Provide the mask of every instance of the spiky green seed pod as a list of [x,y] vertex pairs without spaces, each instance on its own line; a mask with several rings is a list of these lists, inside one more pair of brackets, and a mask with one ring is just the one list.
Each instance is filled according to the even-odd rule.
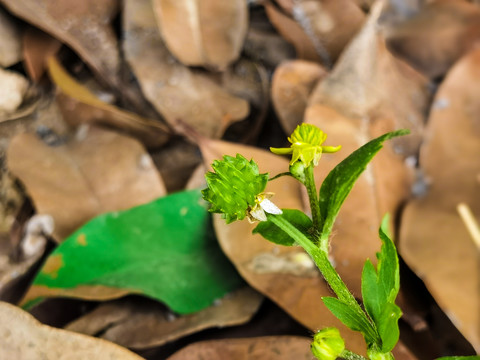
[[330,327],[332,328],[325,328],[318,332],[314,335],[314,339],[311,345],[311,350],[313,354],[317,359],[322,360],[334,360],[343,352],[345,348],[345,344],[343,339],[340,334],[339,330],[336,328]]
[[259,174],[258,165],[252,160],[248,161],[243,155],[237,154],[236,157],[225,155],[222,160],[215,160],[212,165],[214,172],[209,172],[206,174],[207,188],[202,191],[203,198],[211,204],[210,212],[221,213],[226,222],[230,223],[236,220],[242,220],[246,217],[250,210],[254,208],[256,204],[257,195],[261,194],[265,189],[268,179],[268,174]]

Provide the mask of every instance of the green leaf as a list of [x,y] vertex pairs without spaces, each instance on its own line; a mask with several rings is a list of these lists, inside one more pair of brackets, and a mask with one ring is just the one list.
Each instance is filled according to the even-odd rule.
[[346,197],[351,190],[355,182],[375,155],[383,146],[383,142],[394,137],[408,134],[409,130],[397,130],[383,135],[369,142],[361,147],[351,154],[334,168],[328,175],[324,181],[320,189],[319,200],[323,224],[322,231],[322,236],[328,236],[332,229],[333,224]]
[[125,211],[105,214],[93,219],[66,239],[51,255],[35,279],[27,300],[34,301],[39,293],[45,296],[64,296],[96,299],[100,297],[98,290],[106,291],[115,294],[120,292],[142,294],[159,300],[167,304],[173,311],[184,314],[198,311],[212,304],[215,299],[219,298],[243,284],[242,280],[218,247],[211,224],[211,219],[199,190],[193,190],[174,194]]
[[[253,233],[258,233],[268,240],[279,245],[290,246],[294,245],[295,240],[282,230],[270,220],[259,222]],[[307,215],[300,211],[295,209],[282,209],[283,214],[275,216],[279,217],[283,217],[304,234],[308,234],[313,226],[312,220]]]
[[399,290],[399,267],[398,258],[395,246],[392,240],[388,237],[387,232],[388,216],[385,216],[379,231],[379,235],[382,242],[381,252],[377,254],[378,262],[377,271],[370,260],[366,260],[362,274],[362,295],[365,308],[370,317],[374,322],[379,332],[382,342],[381,351],[386,352],[392,350],[398,340],[399,334],[398,321],[402,314],[401,309],[394,303]]
[[348,305],[336,298],[332,297],[323,297],[322,300],[328,309],[345,325],[352,330],[361,332],[364,336],[367,344],[370,344],[378,342],[376,332],[370,323],[369,323],[364,315],[357,312]]

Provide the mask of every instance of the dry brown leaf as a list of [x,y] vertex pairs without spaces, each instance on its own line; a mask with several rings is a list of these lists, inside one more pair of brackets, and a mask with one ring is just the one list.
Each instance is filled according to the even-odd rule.
[[147,98],[172,126],[176,126],[178,119],[186,122],[200,133],[210,137],[220,137],[228,126],[233,122],[243,119],[248,115],[249,109],[248,103],[244,100],[229,94],[213,81],[207,74],[194,71],[177,62],[169,53],[162,41],[157,28],[150,1],[146,0],[134,1],[130,0],[125,2],[124,21],[125,40],[123,44],[126,58],[130,64]]
[[[0,67],[0,116],[3,118],[6,114],[13,113],[20,106],[23,101],[26,92],[28,87],[28,82],[26,78],[19,73],[9,70],[5,70]],[[0,121],[5,121],[5,119],[1,119]]]
[[28,27],[23,34],[23,53],[25,68],[29,76],[33,81],[38,82],[44,74],[47,68],[47,59],[57,53],[62,44],[59,40],[38,29],[33,27]]
[[223,70],[239,57],[248,27],[248,3],[244,0],[217,1],[213,0],[152,0],[158,25],[166,45],[173,55],[184,64],[190,66],[203,66],[215,69]]
[[351,42],[342,54],[331,73],[320,82],[314,91],[309,101],[310,104],[324,104],[333,108],[348,117],[357,118],[385,118],[394,120],[395,128],[409,128],[413,135],[394,141],[401,145],[397,150],[409,155],[415,154],[418,149],[425,116],[429,100],[428,83],[426,79],[407,65],[392,56],[386,48],[384,40],[379,32],[377,22],[382,9],[382,3],[378,1],[372,9],[370,17],[360,32]]
[[437,0],[426,4],[415,16],[400,22],[386,25],[386,36],[387,46],[396,54],[405,59],[413,66],[424,74],[432,78],[444,75],[453,63],[480,41],[480,7],[465,1],[449,0]]
[[303,120],[304,114],[310,94],[316,85],[327,73],[325,69],[320,65],[315,63],[301,60],[295,60],[282,63],[276,68],[272,80],[271,93],[273,105],[283,129],[287,134],[291,134],[294,130]]
[[169,137],[169,130],[162,124],[157,121],[146,119],[134,113],[120,109],[101,100],[94,95],[89,89],[78,82],[71,76],[66,71],[61,65],[56,58],[52,57],[48,61],[48,68],[49,74],[52,80],[58,87],[57,101],[64,117],[65,121],[71,125],[77,126],[81,124],[97,123],[112,126],[120,129],[139,139],[148,147],[158,147],[166,143]]
[[118,10],[118,0],[86,0],[82,1],[70,0],[26,0],[22,1],[12,0],[0,0],[3,5],[15,15],[36,26],[67,44],[86,62],[105,83],[115,86],[118,82],[117,77],[119,66],[119,55],[116,38],[110,23]]
[[90,313],[67,325],[66,329],[90,335],[101,334],[101,338],[108,340],[129,348],[142,349],[156,347],[190,334],[212,327],[222,327],[242,324],[250,320],[258,309],[263,298],[260,294],[250,288],[246,287],[228,295],[223,299],[218,300],[216,304],[194,314],[176,317],[163,306],[151,300],[126,298],[103,304]]
[[213,360],[291,360],[311,360],[315,359],[310,350],[311,339],[305,337],[285,336],[270,336],[245,339],[234,339],[205,341],[193,344],[186,347],[168,358],[168,360],[200,360],[204,359]]
[[295,47],[297,58],[311,61],[320,62],[321,58],[316,49],[311,39],[304,31],[298,23],[286,14],[282,12],[269,2],[265,2],[264,5],[267,15],[270,21],[280,34],[290,43]]
[[[365,346],[362,336],[347,329],[331,314],[321,301],[321,297],[331,295],[329,288],[321,276],[314,263],[300,247],[285,247],[276,245],[264,239],[259,234],[251,234],[255,226],[247,221],[237,221],[229,225],[219,216],[214,216],[214,227],[221,246],[224,252],[234,264],[241,275],[250,285],[274,301],[299,322],[314,331],[326,326],[337,326],[346,340],[348,348],[358,352],[365,353]],[[240,153],[248,159],[253,158],[258,163],[261,172],[267,172],[272,176],[288,170],[288,161],[267,151],[232,143],[202,139],[200,145],[205,164],[209,167],[213,160],[219,159],[225,154],[233,156]],[[266,191],[276,193],[272,200],[279,208],[303,208],[299,183],[290,177],[284,177],[268,183]]]
[[21,134],[12,139],[7,154],[7,164],[11,172],[22,181],[33,201],[38,213],[51,215],[55,220],[54,238],[60,242],[74,230],[93,217],[105,212],[125,209],[148,202],[165,194],[165,189],[162,181],[145,149],[134,139],[112,132],[97,128],[82,128],[74,139],[61,146],[48,146],[33,134]]
[[303,0],[299,1],[295,1],[292,9],[293,17],[312,41],[317,52],[321,57],[324,65],[329,66],[336,61],[345,46],[358,31],[360,29],[365,18],[363,11],[351,0]]
[[264,29],[259,26],[254,28],[253,23],[248,30],[243,52],[250,58],[254,59],[260,63],[273,68],[279,65],[282,61],[295,58],[295,50],[291,44],[287,42],[284,38],[274,31]]
[[0,7],[0,66],[6,68],[11,66],[15,64],[21,60],[22,56],[22,51],[21,32],[20,28],[10,16],[4,11]]
[[426,133],[426,140],[421,149],[420,163],[428,186],[426,194],[410,203],[403,213],[400,242],[400,252],[407,263],[425,283],[437,302],[457,327],[479,352],[480,350],[480,279],[478,251],[456,209],[458,204],[464,201],[471,209],[478,223],[480,219],[480,157],[480,108],[478,98],[480,91],[480,49],[476,49],[464,57],[451,69],[435,97]]
[[43,325],[26,312],[14,306],[4,302],[0,302],[0,358],[4,359],[27,360],[37,359],[52,360],[87,360],[98,359],[100,354],[102,359],[130,360],[139,360],[144,359],[130,351],[107,341]]

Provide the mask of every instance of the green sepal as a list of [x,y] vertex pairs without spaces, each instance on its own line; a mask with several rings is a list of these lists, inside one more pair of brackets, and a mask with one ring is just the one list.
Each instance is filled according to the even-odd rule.
[[323,224],[322,231],[323,236],[328,236],[330,233],[341,206],[358,178],[375,155],[383,146],[383,142],[392,138],[408,134],[410,130],[397,130],[383,135],[369,142],[358,149],[351,154],[340,163],[328,174],[321,187],[319,197],[319,201],[322,219],[321,223]]
[[[282,230],[270,220],[260,222],[253,231],[253,233],[257,233],[261,235],[266,239],[276,244],[287,246],[291,246],[295,244],[295,240]],[[300,231],[305,234],[308,234],[313,228],[313,224],[311,219],[307,215],[300,211],[295,209],[282,209],[283,214],[275,216],[279,217],[283,217]]]

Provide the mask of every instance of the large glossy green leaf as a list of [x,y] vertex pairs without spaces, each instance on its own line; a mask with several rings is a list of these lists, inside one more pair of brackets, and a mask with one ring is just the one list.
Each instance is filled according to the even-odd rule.
[[358,178],[375,155],[383,146],[383,142],[394,137],[408,134],[409,130],[398,130],[383,135],[369,142],[358,149],[351,154],[335,167],[328,175],[322,184],[319,195],[319,200],[323,223],[322,232],[323,236],[328,236],[330,233],[341,206]]
[[[269,220],[260,222],[254,230],[253,233],[259,233],[266,239],[277,244],[287,246],[291,246],[295,244],[295,240]],[[304,234],[308,234],[313,226],[312,220],[307,215],[300,211],[295,209],[282,209],[282,214],[277,216],[283,217]]]
[[178,193],[158,199],[150,203],[121,212],[104,214],[90,221],[65,240],[51,255],[35,279],[33,285],[26,298],[30,303],[40,296],[65,296],[96,299],[95,294],[99,298],[105,299],[104,293],[112,290],[112,297],[118,297],[118,290],[124,290],[123,293],[138,293],[157,299],[167,304],[173,311],[184,314],[198,311],[210,305],[213,301],[241,285],[243,281],[223,254],[214,238],[206,203],[202,200],[199,189]]

